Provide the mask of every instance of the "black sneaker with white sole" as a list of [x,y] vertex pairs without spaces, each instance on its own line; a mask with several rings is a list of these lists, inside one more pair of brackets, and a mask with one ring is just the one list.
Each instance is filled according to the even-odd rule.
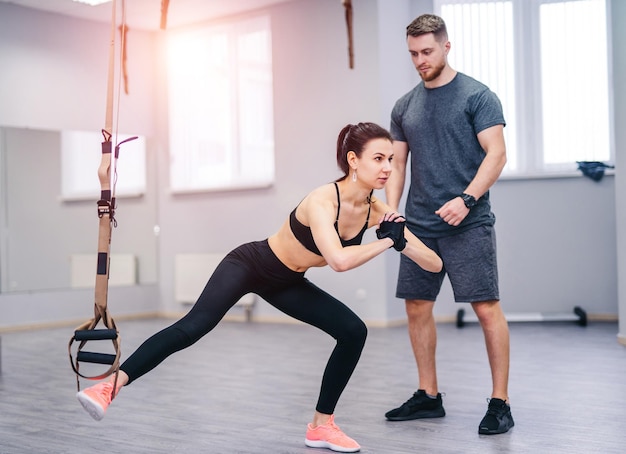
[[505,433],[514,426],[514,422],[509,405],[504,400],[497,398],[488,399],[489,404],[487,412],[479,425],[478,434],[491,435]]
[[389,411],[385,415],[386,419],[392,421],[402,421],[426,418],[436,418],[445,416],[445,411],[442,404],[442,398],[441,393],[437,394],[436,398],[429,397],[424,390],[419,389],[414,393],[412,397],[399,407]]

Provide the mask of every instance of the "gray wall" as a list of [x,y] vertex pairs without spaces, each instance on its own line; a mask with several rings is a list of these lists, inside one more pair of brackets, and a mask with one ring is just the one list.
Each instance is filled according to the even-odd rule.
[[618,277],[619,341],[626,346],[626,128],[626,88],[622,82],[626,77],[626,49],[623,44],[626,40],[626,30],[624,26],[626,15],[626,2],[618,0],[610,1],[611,9],[611,16],[613,47],[614,112],[615,118],[616,167],[617,171],[615,182],[617,246]]
[[[334,161],[336,133],[347,123],[370,120],[386,125],[393,101],[418,81],[405,50],[404,27],[417,14],[428,11],[429,1],[402,1],[362,0],[354,4],[355,69],[348,69],[346,33],[341,3],[335,0],[298,0],[270,7],[273,31],[275,78],[276,183],[270,189],[199,194],[173,195],[167,190],[167,124],[162,33],[131,32],[128,37],[130,96],[122,96],[120,130],[147,135],[150,141],[149,193],[143,200],[128,202],[129,209],[149,210],[153,203],[160,236],[156,239],[153,259],[157,268],[138,289],[114,289],[108,301],[112,315],[156,312],[176,315],[187,309],[173,303],[173,256],[181,252],[224,252],[244,241],[265,238],[280,226],[286,215],[311,188],[334,179],[338,174]],[[619,174],[595,183],[583,177],[499,181],[491,192],[497,221],[502,303],[507,313],[548,312],[569,312],[578,304],[595,316],[614,317],[618,315],[618,283],[616,234],[619,218],[624,226],[624,201],[616,197],[615,185],[619,184]],[[65,128],[98,130],[103,127],[108,27],[0,3],[0,62],[5,69],[0,75],[0,126],[56,130]],[[344,273],[313,269],[308,275],[313,281],[347,303],[372,326],[401,323],[404,318],[403,302],[394,298],[397,255],[390,251],[359,269]],[[86,291],[60,291],[0,295],[0,328],[67,321],[90,316],[92,304]],[[97,222],[91,219],[95,204],[74,205],[72,215],[57,218],[53,209],[47,215],[58,239],[70,234],[80,243],[96,245]],[[129,212],[119,214],[120,225],[113,235],[112,248],[127,238],[151,236],[152,220],[135,225]],[[453,319],[459,306],[454,304],[447,283],[435,308],[439,319]],[[254,310],[259,320],[288,320],[264,302]],[[623,59],[615,65],[615,80],[621,80],[626,72]],[[614,6],[614,24],[626,17],[624,6]],[[623,153],[625,139],[617,133],[618,153]],[[616,30],[615,42],[623,42],[623,31]],[[623,238],[619,258],[626,262]],[[36,163],[37,155],[24,155],[24,159]],[[616,117],[625,115],[616,102]],[[615,93],[623,107],[624,93]]]

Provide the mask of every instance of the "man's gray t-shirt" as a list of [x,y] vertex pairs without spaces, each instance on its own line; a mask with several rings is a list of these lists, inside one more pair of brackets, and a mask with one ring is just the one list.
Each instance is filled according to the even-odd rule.
[[407,227],[418,236],[435,238],[452,235],[480,225],[494,225],[495,217],[491,211],[488,192],[481,197],[461,224],[456,227],[450,226],[434,213],[445,203],[462,194],[476,174],[485,156],[485,152],[478,142],[477,134],[486,128],[505,123],[501,104],[497,96],[483,84],[464,74],[458,73],[451,82],[438,88],[428,89],[421,83],[397,101],[392,111],[390,132],[394,140],[407,142],[410,154],[411,182],[407,198],[406,211]]

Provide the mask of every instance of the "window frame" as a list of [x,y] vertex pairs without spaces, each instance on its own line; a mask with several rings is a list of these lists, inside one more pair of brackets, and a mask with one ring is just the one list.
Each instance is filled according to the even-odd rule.
[[[258,14],[239,19],[180,30],[169,36],[169,40],[195,36],[201,43],[204,36],[210,39],[224,37],[226,43],[222,49],[223,65],[221,69],[212,63],[207,64],[208,74],[223,71],[218,77],[228,85],[221,102],[228,102],[228,111],[223,119],[223,127],[228,129],[212,145],[193,142],[195,138],[202,139],[203,133],[180,134],[181,128],[176,116],[191,118],[195,116],[193,110],[186,110],[185,100],[177,99],[171,56],[171,42],[168,42],[168,58],[169,122],[170,192],[176,194],[252,189],[272,187],[275,179],[275,162],[272,51],[271,19],[269,14]],[[262,128],[269,137],[261,147],[255,142],[255,149],[245,144],[246,118],[242,111],[244,102],[242,94],[250,83],[258,82],[264,77],[263,83],[269,88],[265,96],[267,115],[264,119],[265,124]],[[259,68],[252,68],[254,62],[245,67],[239,54],[242,38],[259,31],[266,33],[267,59],[263,64],[267,70],[257,81],[249,75]],[[250,165],[246,166],[246,156],[259,152],[261,161],[256,172],[250,172]],[[205,120],[218,117],[218,113],[209,108],[203,114]],[[214,178],[219,172],[214,168],[221,165],[224,170],[218,178]],[[209,173],[202,176],[200,161],[205,161],[201,167]],[[175,159],[182,159],[176,164]]]
[[[515,153],[514,159],[516,168],[512,169],[507,165],[503,171],[501,178],[512,179],[580,176],[575,160],[563,164],[545,163],[542,99],[543,101],[541,64],[539,55],[541,55],[540,16],[540,5],[550,3],[560,3],[580,0],[433,0],[434,13],[441,15],[442,5],[453,4],[491,3],[508,2],[512,4],[514,68],[515,124],[515,144],[507,144],[507,151],[511,161],[511,152]],[[610,2],[604,0],[606,17],[607,65],[607,93],[609,126],[608,130],[609,158],[602,162],[615,163],[614,117],[613,110],[612,48],[610,14]],[[455,52],[462,51],[451,35],[450,40]],[[505,120],[509,123],[509,116],[505,109]],[[534,62],[530,66],[525,62]]]

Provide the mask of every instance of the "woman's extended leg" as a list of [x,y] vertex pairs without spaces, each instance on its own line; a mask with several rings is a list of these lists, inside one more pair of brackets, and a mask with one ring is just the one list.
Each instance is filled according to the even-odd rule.
[[225,259],[216,269],[192,309],[181,319],[147,339],[120,367],[115,394],[113,394],[113,385],[116,376],[111,376],[108,381],[97,384],[78,393],[77,398],[94,419],[101,420],[112,398],[122,386],[130,383],[150,371],[172,354],[193,344],[214,328],[232,306],[244,295],[250,291],[254,276],[238,263]]
[[170,326],[155,334],[144,342],[119,368],[129,376],[128,384],[135,380],[151,370],[172,354],[192,345],[215,327],[228,311],[242,296],[248,292],[249,273],[236,263],[224,259],[212,275],[194,306],[185,316]]

